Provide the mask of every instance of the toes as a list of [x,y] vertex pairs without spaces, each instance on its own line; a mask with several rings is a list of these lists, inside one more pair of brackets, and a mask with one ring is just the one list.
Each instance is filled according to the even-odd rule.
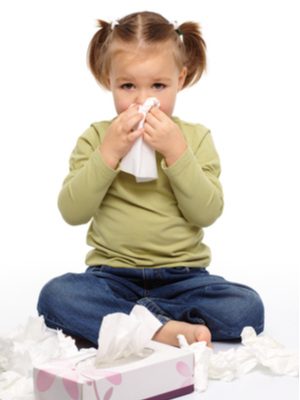
[[212,347],[211,344],[211,334],[209,330],[206,326],[200,326],[196,331],[196,338],[195,336],[196,341],[204,341],[206,342],[208,347]]

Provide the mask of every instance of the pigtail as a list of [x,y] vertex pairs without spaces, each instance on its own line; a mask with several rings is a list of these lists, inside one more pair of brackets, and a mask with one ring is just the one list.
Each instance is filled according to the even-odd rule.
[[192,22],[185,22],[179,26],[178,31],[180,36],[182,35],[186,58],[185,63],[186,68],[187,66],[187,75],[182,89],[183,89],[196,83],[201,77],[206,68],[206,45],[204,40],[202,37],[200,29],[199,24]]
[[107,89],[108,89],[106,75],[107,67],[105,64],[106,57],[103,56],[106,52],[111,32],[111,24],[107,23],[108,22],[102,20],[98,20],[98,26],[100,29],[96,32],[91,41],[88,48],[87,56],[87,60],[88,66],[99,85]]

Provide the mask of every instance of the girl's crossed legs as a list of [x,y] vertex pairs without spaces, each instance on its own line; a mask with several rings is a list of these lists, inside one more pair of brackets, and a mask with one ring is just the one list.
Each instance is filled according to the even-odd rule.
[[98,339],[99,331],[103,317],[111,313],[120,312],[129,314],[136,303],[143,305],[163,323],[163,327],[155,333],[153,340],[177,346],[177,335],[180,333],[185,335],[189,343],[204,340],[210,345],[210,340],[220,340],[239,339],[244,326],[252,326],[258,334],[263,331],[264,323],[264,307],[259,295],[252,289],[244,285],[228,282],[222,277],[211,275],[204,268],[190,268],[186,267],[172,268],[143,268],[139,269],[123,268],[115,268],[103,265],[99,267],[89,267],[85,273],[79,274],[70,273],[53,279],[45,285],[40,294],[38,305],[38,313],[44,316],[47,327],[62,329],[64,333],[77,338],[86,339],[96,344]]

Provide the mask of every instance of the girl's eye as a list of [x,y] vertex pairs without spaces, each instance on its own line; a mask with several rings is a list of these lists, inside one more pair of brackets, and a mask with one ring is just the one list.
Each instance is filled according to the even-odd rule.
[[132,90],[134,87],[134,85],[130,83],[128,83],[123,85],[122,84],[122,88],[124,88],[126,90]]
[[153,83],[153,88],[157,90],[163,89],[165,86],[164,84],[159,83],[155,83],[154,85]]

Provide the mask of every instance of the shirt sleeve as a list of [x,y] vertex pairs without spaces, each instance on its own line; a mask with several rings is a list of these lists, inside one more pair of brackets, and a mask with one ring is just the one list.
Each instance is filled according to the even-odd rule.
[[185,152],[175,164],[168,168],[163,158],[162,163],[162,168],[168,177],[180,210],[185,219],[189,222],[199,227],[207,227],[214,223],[221,214],[223,209],[223,195],[221,183],[219,182],[220,168],[220,161],[213,142],[210,131],[208,131],[194,152],[189,145]]
[[112,169],[105,163],[99,150],[100,140],[94,128],[92,126],[78,139],[77,144],[70,157],[70,172],[64,181],[63,185],[58,198],[58,207],[65,221],[72,225],[78,225],[86,223],[91,219],[96,211],[99,207],[111,184],[120,171],[120,166],[115,170]]

